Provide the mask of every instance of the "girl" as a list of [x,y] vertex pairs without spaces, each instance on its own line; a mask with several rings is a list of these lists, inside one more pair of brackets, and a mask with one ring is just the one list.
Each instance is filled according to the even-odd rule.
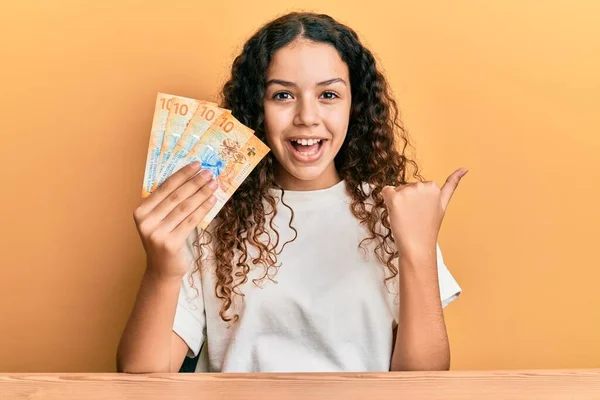
[[[362,45],[354,31],[326,15],[294,12],[268,23],[250,38],[233,64],[231,78],[222,89],[222,107],[227,108],[272,149],[232,197],[206,231],[200,233],[196,227],[213,205],[216,181],[193,163],[175,173],[136,209],[133,216],[147,255],[147,266],[134,308],[118,348],[118,371],[136,372],[178,372],[186,356],[199,357],[196,371],[253,372],[441,370],[449,369],[450,355],[442,309],[462,291],[446,267],[436,240],[446,207],[466,169],[454,171],[442,188],[421,178],[416,163],[407,157],[408,138],[397,118],[397,107],[371,52]],[[408,183],[408,168],[413,166],[416,183]]]

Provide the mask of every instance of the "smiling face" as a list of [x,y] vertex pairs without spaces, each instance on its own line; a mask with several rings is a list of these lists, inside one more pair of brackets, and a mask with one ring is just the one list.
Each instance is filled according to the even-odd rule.
[[335,48],[329,44],[313,42],[299,38],[275,53],[267,71],[264,103],[266,139],[277,162],[275,166],[275,180],[283,189],[298,190],[312,190],[328,188],[339,182],[340,178],[335,168],[334,159],[344,142],[348,127],[351,103],[351,92],[348,67],[342,60]]

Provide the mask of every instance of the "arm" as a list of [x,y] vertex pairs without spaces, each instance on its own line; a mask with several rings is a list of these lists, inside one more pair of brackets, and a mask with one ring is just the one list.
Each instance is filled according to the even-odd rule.
[[391,364],[391,370],[395,371],[408,370],[448,370],[450,366],[450,351],[440,296],[437,268],[436,248],[426,254],[405,255],[399,258],[400,298],[400,306],[398,328]]
[[181,283],[181,279],[161,279],[149,271],[145,271],[135,304],[119,344],[117,355],[117,371],[135,373],[164,372],[178,372],[183,362],[188,349],[184,341],[172,331],[173,324]]
[[172,175],[140,204],[134,212],[134,219],[147,256],[147,268],[142,280],[135,304],[117,349],[117,370],[121,372],[143,373],[148,372],[173,372],[178,371],[184,360],[187,350],[185,343],[173,330],[179,295],[182,285],[182,280],[188,271],[191,261],[188,252],[188,240],[199,224],[215,204],[214,192],[217,186],[209,170],[198,173],[201,167],[200,163],[196,162],[182,168]]
[[437,242],[440,227],[451,198],[463,176],[469,171],[465,169],[459,169],[449,176],[442,188],[433,182],[408,183],[397,187],[386,186],[381,192],[387,208],[390,226],[399,256],[398,260],[400,303],[398,329],[391,361],[391,370],[448,370],[450,366],[450,352],[440,296],[440,287],[438,275]]

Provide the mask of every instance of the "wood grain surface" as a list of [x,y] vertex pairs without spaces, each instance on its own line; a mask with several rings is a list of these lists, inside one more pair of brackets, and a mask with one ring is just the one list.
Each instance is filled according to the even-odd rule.
[[420,372],[362,373],[258,374],[208,374],[204,373],[148,374],[135,375],[111,373],[76,374],[14,373],[0,374],[0,400],[22,399],[147,399],[199,399],[224,400],[247,399],[253,400],[288,399],[409,399],[413,400],[426,399],[556,399],[600,399],[600,369],[587,370],[540,370]]

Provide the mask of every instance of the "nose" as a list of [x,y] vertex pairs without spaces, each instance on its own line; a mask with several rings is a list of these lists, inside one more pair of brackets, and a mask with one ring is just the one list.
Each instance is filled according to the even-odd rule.
[[314,127],[318,125],[320,120],[319,111],[318,106],[315,101],[310,98],[305,97],[300,101],[297,102],[297,107],[296,114],[294,120],[294,124],[298,126]]

